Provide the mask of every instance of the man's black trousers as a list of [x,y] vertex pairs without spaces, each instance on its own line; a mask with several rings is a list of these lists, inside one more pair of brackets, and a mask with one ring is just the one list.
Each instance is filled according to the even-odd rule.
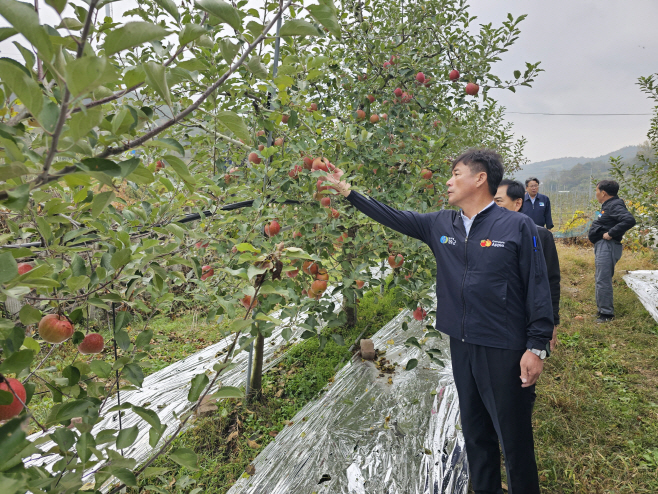
[[451,348],[453,372],[458,393],[462,426],[470,470],[472,487],[476,494],[502,494],[499,441],[502,446],[506,469],[509,494],[539,494],[539,483],[534,451],[534,445],[531,418],[535,395],[535,385],[522,389],[520,375],[520,360],[525,351],[498,349],[463,342],[451,337]]

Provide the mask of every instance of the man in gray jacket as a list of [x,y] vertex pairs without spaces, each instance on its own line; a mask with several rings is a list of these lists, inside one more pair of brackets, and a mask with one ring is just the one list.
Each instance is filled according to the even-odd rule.
[[597,323],[605,323],[611,321],[614,317],[613,294],[612,278],[614,274],[614,269],[616,264],[622,256],[622,246],[621,241],[624,234],[636,224],[636,220],[627,209],[624,201],[617,196],[619,185],[616,181],[604,180],[598,183],[596,189],[596,199],[602,204],[601,215],[592,223],[588,236],[590,241],[594,244],[596,269],[595,276],[596,304],[598,308]]

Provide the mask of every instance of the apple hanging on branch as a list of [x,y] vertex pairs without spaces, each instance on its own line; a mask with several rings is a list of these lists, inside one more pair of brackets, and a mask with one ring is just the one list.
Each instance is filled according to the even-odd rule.
[[33,269],[32,265],[28,263],[19,263],[17,266],[19,275],[25,274]]
[[104,347],[104,339],[101,334],[95,333],[90,333],[84,337],[83,341],[78,345],[78,350],[80,353],[85,355],[90,354],[96,354],[101,353]]
[[398,255],[390,255],[388,258],[388,262],[390,266],[394,269],[396,269],[402,266],[404,261],[404,257],[400,254],[396,254]]
[[423,308],[419,306],[412,313],[415,320],[420,321],[422,321],[427,315],[427,313]]
[[40,337],[45,341],[52,344],[58,344],[64,342],[72,336],[74,332],[73,326],[66,316],[61,316],[58,314],[50,314],[43,317],[39,323],[38,328]]
[[275,220],[270,223],[264,227],[265,233],[268,237],[272,237],[278,234],[280,230],[280,226],[278,222]]
[[0,384],[0,390],[12,393],[13,399],[11,403],[6,405],[0,405],[0,421],[8,420],[19,414],[24,408],[23,404],[26,400],[26,391],[22,383],[18,380],[14,378],[9,378]]
[[206,265],[202,267],[202,274],[200,278],[200,279],[204,281],[208,278],[214,275],[214,270],[211,266],[207,265]]
[[470,82],[466,85],[465,90],[466,94],[473,96],[477,95],[479,91],[479,86],[474,83]]

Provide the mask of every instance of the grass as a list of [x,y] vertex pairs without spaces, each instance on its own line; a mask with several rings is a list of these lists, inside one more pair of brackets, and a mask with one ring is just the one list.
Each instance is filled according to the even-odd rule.
[[[282,362],[263,376],[263,400],[249,405],[235,400],[220,402],[219,410],[209,417],[199,418],[193,428],[174,441],[173,446],[194,449],[199,459],[199,471],[191,471],[178,465],[164,456],[157,459],[152,466],[169,469],[167,473],[141,481],[141,491],[170,492],[179,487],[187,489],[200,486],[207,493],[225,493],[241,475],[266,444],[272,441],[302,407],[316,396],[334,376],[338,369],[353,357],[349,347],[365,329],[364,337],[371,335],[397,315],[404,302],[401,290],[388,290],[382,298],[370,290],[359,303],[358,322],[354,328],[343,327],[333,328],[331,332],[337,333],[344,337],[345,346],[338,346],[331,338],[321,351],[317,337],[307,340],[290,348]],[[128,492],[138,493],[137,489]]]
[[547,362],[537,388],[538,395],[534,415],[535,441],[543,493],[658,493],[658,326],[623,280],[623,270],[656,269],[655,260],[649,252],[624,252],[613,281],[616,319],[605,325],[596,324],[593,315],[597,312],[594,290],[594,249],[575,246],[558,245],[562,276],[561,323],[558,329],[559,345]]

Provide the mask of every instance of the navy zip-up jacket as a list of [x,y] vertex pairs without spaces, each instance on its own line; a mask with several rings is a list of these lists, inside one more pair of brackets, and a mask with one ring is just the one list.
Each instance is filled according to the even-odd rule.
[[526,193],[523,201],[522,208],[520,212],[530,217],[536,225],[544,227],[551,230],[554,226],[552,218],[550,199],[546,195],[538,193],[535,198],[534,205],[532,202],[528,193]]
[[553,314],[546,267],[536,227],[530,218],[494,205],[477,214],[472,224],[468,238],[459,211],[449,210],[425,213],[397,210],[352,191],[347,198],[353,206],[376,221],[401,233],[425,242],[435,255],[437,266],[436,284],[437,306],[436,329],[468,343],[503,349],[522,350],[528,348],[545,349],[553,334]]
[[616,195],[603,203],[601,207],[601,214],[591,225],[588,235],[589,240],[594,244],[603,239],[603,234],[607,232],[616,241],[621,242],[624,234],[637,223],[633,216],[627,209],[624,201]]

